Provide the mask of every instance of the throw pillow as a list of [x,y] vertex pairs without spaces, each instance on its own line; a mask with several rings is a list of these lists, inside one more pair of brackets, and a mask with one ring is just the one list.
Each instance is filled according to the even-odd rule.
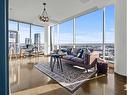
[[93,48],[89,48],[89,50],[91,53],[95,50]]
[[70,55],[72,54],[72,48],[68,48],[67,50],[67,54]]
[[90,54],[91,53],[89,49],[88,48],[84,48],[83,50],[85,54]]
[[81,48],[77,55],[78,58],[82,58],[83,54],[83,50]]
[[90,60],[90,54],[88,54],[84,52],[83,55],[83,60],[85,65],[88,65]]

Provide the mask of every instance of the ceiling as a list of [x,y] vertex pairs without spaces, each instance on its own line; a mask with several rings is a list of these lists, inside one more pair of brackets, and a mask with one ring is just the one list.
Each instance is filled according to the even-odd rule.
[[40,14],[43,8],[43,2],[47,2],[46,9],[48,13],[49,19],[50,17],[50,22],[46,24],[56,23],[63,22],[61,21],[67,20],[80,15],[87,13],[87,12],[102,8],[105,6],[109,5],[114,3],[114,0],[10,0],[9,5],[9,19],[14,20],[15,20],[23,22],[31,23],[32,24],[43,25],[45,24],[40,21],[39,21],[38,17]]

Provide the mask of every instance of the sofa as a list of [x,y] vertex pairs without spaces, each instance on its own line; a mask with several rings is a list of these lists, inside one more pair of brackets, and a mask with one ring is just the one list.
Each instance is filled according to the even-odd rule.
[[78,66],[85,68],[85,69],[88,73],[88,69],[95,67],[93,68],[95,68],[97,61],[97,60],[99,57],[99,52],[91,50],[84,48],[86,49],[76,48],[74,49],[67,49],[67,55],[63,56],[63,59],[64,63],[65,63]]

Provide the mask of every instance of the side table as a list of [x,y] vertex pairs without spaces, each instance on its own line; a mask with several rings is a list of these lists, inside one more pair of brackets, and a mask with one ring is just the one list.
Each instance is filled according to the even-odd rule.
[[50,61],[50,67],[52,72],[54,68],[55,63],[56,65],[57,63],[57,69],[61,69],[62,73],[63,72],[63,68],[61,59],[62,57],[62,55],[60,54],[51,54]]

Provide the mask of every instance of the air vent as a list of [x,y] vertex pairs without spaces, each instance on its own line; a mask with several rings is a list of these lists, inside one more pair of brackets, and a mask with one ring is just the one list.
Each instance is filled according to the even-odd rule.
[[87,3],[91,0],[80,0],[81,3]]

